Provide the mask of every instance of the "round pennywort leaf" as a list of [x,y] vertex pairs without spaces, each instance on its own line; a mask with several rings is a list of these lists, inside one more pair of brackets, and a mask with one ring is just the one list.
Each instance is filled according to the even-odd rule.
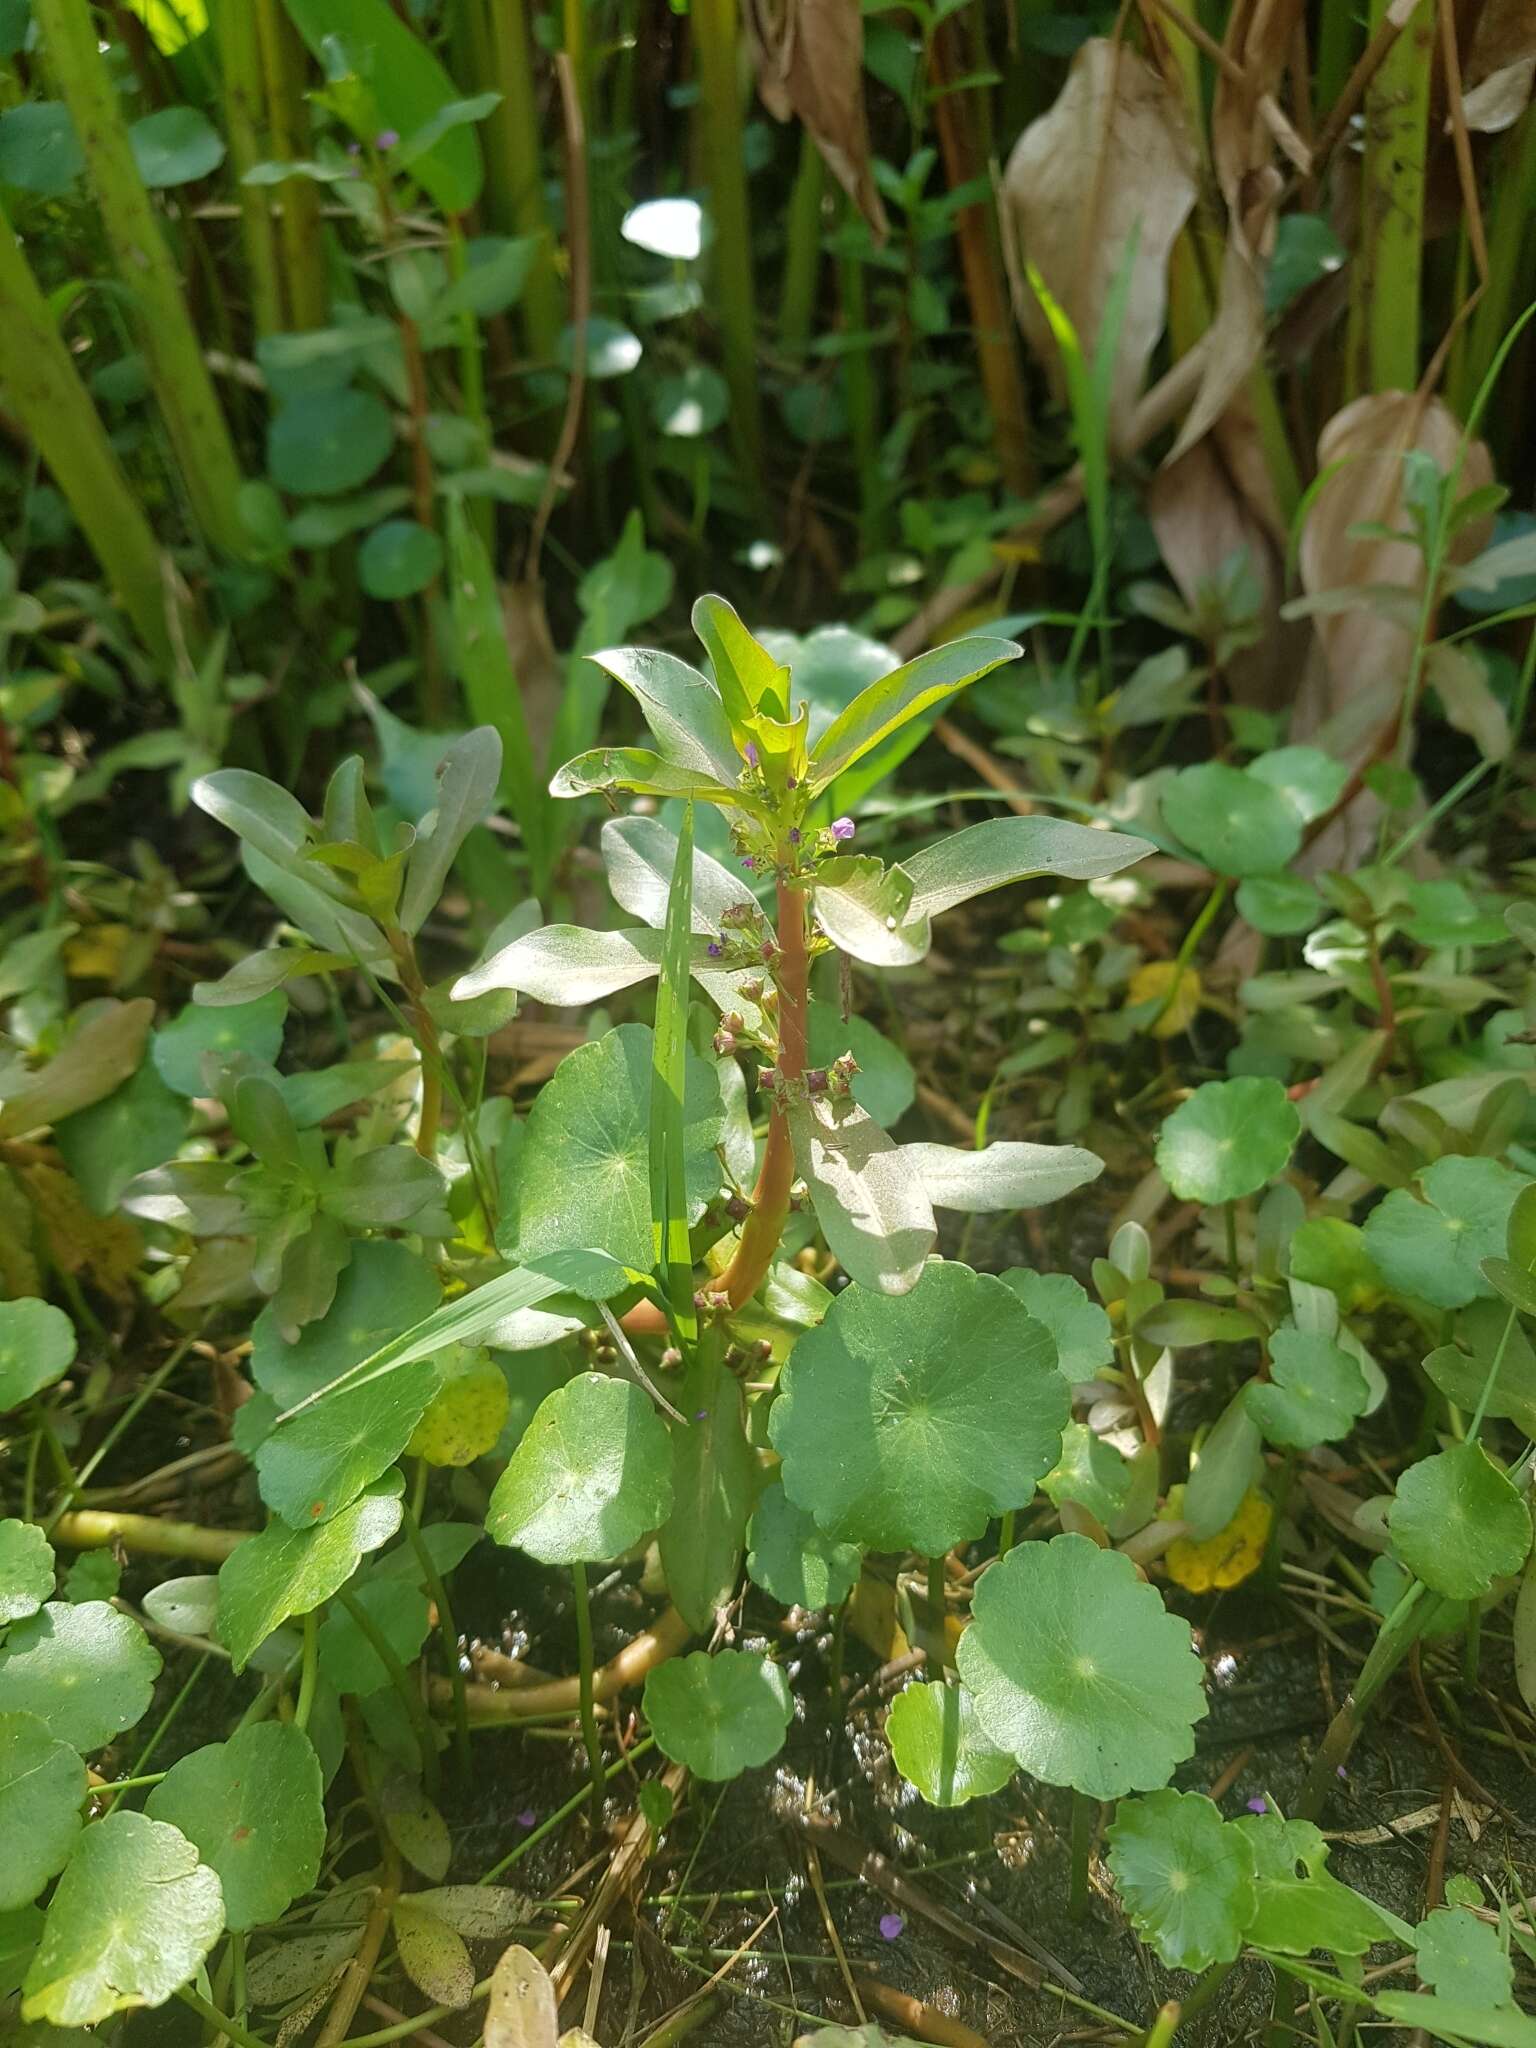
[[1393,1546],[1406,1564],[1432,1591],[1452,1600],[1482,1597],[1497,1579],[1517,1573],[1531,1548],[1532,1526],[1529,1508],[1502,1468],[1476,1443],[1461,1443],[1412,1465],[1400,1478],[1389,1518]]
[[28,1904],[67,1862],[82,1824],[81,1805],[87,1790],[86,1770],[77,1752],[53,1733],[40,1715],[30,1712],[0,1714],[0,1839],[8,1845],[0,1864],[0,1912],[12,1912]]
[[16,1407],[59,1379],[74,1361],[76,1347],[75,1330],[68,1316],[51,1304],[31,1296],[0,1303],[0,1412]]
[[963,1685],[921,1682],[910,1685],[892,1704],[886,1722],[886,1733],[895,1763],[904,1778],[932,1805],[948,1809],[999,1791],[1015,1773],[1014,1759],[993,1744],[981,1726],[972,1697]]
[[411,519],[397,519],[385,521],[366,536],[358,552],[358,578],[366,594],[380,600],[402,600],[425,590],[440,575],[444,557],[443,543],[435,531]]
[[487,1532],[499,1543],[520,1547],[542,1563],[557,1565],[604,1561],[620,1554],[666,1520],[672,1501],[671,1441],[645,1395],[634,1384],[587,1372],[555,1391],[540,1405],[494,1490],[486,1519]]
[[1163,794],[1161,808],[1165,824],[1218,875],[1241,877],[1268,874],[1285,868],[1301,847],[1302,818],[1286,795],[1251,772],[1219,763],[1206,763],[1179,771]]
[[1155,1161],[1172,1191],[1180,1198],[1215,1206],[1256,1192],[1285,1167],[1301,1130],[1300,1116],[1281,1083],[1273,1079],[1247,1076],[1223,1082],[1205,1082],[1163,1122]]
[[956,1660],[987,1734],[1033,1776],[1105,1800],[1160,1787],[1194,1750],[1193,1726],[1205,1713],[1202,1672],[1186,1623],[1166,1611],[1157,1592],[1138,1577],[1130,1559],[1075,1534],[1063,1534],[1046,1543],[1024,1542],[984,1573],[975,1587],[972,1623],[961,1636]]
[[1168,1967],[1196,1971],[1234,1959],[1255,1906],[1253,1851],[1241,1831],[1226,1824],[1216,1806],[1204,1795],[1164,1789],[1122,1804],[1108,1833],[1110,1869],[1130,1920]]
[[747,1570],[753,1581],[784,1606],[815,1610],[840,1606],[858,1580],[862,1559],[858,1546],[836,1541],[818,1528],[812,1515],[789,1500],[779,1482],[765,1488],[749,1524]]
[[1070,1401],[1050,1334],[1002,1282],[957,1263],[932,1261],[911,1293],[893,1297],[852,1285],[835,1300],[824,1322],[798,1340],[770,1416],[770,1435],[782,1460],[784,1492],[830,1534],[875,1550],[916,1550],[930,1557],[981,1534],[992,1517],[1027,1503],[1058,1456]]
[[0,1651],[0,1712],[32,1712],[44,1717],[53,1733],[82,1753],[94,1752],[139,1719],[148,1708],[162,1660],[138,1624],[105,1602],[91,1601],[76,1605],[52,1601],[10,1630]]
[[16,1519],[0,1520],[0,1627],[34,1614],[53,1592],[55,1573],[53,1552],[40,1526]]
[[745,1769],[769,1761],[781,1748],[792,1710],[788,1685],[777,1665],[763,1655],[727,1649],[712,1656],[702,1651],[660,1664],[647,1677],[643,1698],[644,1712],[662,1752],[703,1779],[718,1781],[733,1778]]
[[239,1730],[226,1742],[211,1744],[180,1759],[151,1793],[145,1808],[151,1819],[171,1823],[195,1845],[204,1864],[217,1873],[222,1888],[228,1927],[243,1931],[274,1920],[315,1883],[326,1839],[321,1768],[308,1736],[293,1723],[266,1720]]

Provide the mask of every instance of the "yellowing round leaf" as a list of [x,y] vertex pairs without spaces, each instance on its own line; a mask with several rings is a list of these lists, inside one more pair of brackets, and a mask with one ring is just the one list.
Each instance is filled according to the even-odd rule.
[[1175,991],[1171,1000],[1149,1027],[1152,1036],[1161,1039],[1174,1037],[1186,1029],[1193,1019],[1203,1001],[1203,987],[1198,970],[1186,965],[1181,972],[1175,961],[1150,961],[1141,966],[1131,977],[1127,990],[1127,1006],[1135,1006],[1154,1001],[1164,1002],[1171,988]]
[[451,1364],[440,1355],[435,1363],[446,1381],[426,1409],[406,1447],[407,1455],[422,1457],[433,1466],[463,1467],[494,1448],[507,1418],[510,1402],[509,1386],[501,1370],[485,1351],[470,1351]]
[[[1252,1489],[1244,1497],[1235,1517],[1223,1529],[1202,1542],[1183,1537],[1171,1545],[1165,1558],[1170,1578],[1187,1590],[1198,1593],[1235,1586],[1254,1573],[1262,1562],[1273,1520],[1273,1507],[1263,1495]],[[1183,1489],[1174,1489],[1169,1501],[1170,1508],[1177,1512],[1175,1498]]]

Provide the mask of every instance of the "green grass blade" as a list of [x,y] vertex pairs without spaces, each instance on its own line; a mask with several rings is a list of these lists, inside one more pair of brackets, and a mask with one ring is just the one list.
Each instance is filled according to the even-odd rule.
[[683,1146],[692,915],[694,824],[691,802],[685,811],[672,878],[655,1015],[649,1158],[655,1266],[659,1283],[681,1334],[690,1342],[696,1334]]

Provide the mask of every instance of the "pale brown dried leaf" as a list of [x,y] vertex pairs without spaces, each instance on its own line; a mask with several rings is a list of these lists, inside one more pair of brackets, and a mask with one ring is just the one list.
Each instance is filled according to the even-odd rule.
[[1513,126],[1530,102],[1536,79],[1536,7],[1528,0],[1486,0],[1477,16],[1465,62],[1463,111],[1467,127],[1489,134]]
[[781,122],[797,117],[811,136],[831,172],[881,240],[887,233],[886,215],[873,175],[863,88],[863,21],[858,0],[748,0],[747,12],[757,65],[759,95],[771,114]]
[[1233,224],[1224,257],[1217,307],[1208,331],[1200,384],[1168,457],[1170,464],[1188,452],[1214,425],[1240,391],[1258,361],[1263,348],[1265,321],[1262,281],[1246,243]]
[[559,2032],[557,1997],[549,1975],[537,1958],[523,1946],[515,1944],[504,1951],[494,1970],[487,2007],[483,2039],[484,2048],[558,2048]]
[[[1021,134],[1007,165],[1002,195],[1012,242],[1020,255],[1033,265],[1071,320],[1086,354],[1094,351],[1109,296],[1134,234],[1136,245],[1125,312],[1119,332],[1110,406],[1111,434],[1122,441],[1166,317],[1168,253],[1193,208],[1197,187],[1197,157],[1181,102],[1159,76],[1133,51],[1100,37],[1082,44],[1056,103]],[[1056,347],[1039,304],[1025,286],[1018,294],[1017,314],[1031,348],[1059,375]]]

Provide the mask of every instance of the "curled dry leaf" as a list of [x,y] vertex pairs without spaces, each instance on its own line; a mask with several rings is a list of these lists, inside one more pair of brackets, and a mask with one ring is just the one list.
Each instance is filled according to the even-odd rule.
[[536,1956],[519,1944],[505,1949],[493,1973],[484,2028],[484,2048],[556,2048],[558,2037],[558,2007],[553,1982]]
[[[1178,97],[1144,61],[1122,45],[1094,37],[1073,58],[1067,82],[1051,109],[1024,130],[1009,159],[1002,189],[1006,223],[1019,254],[1032,264],[1070,318],[1086,354],[1093,351],[1109,296],[1134,234],[1135,253],[1111,388],[1111,432],[1117,443],[1125,433],[1166,316],[1168,255],[1194,204],[1198,159]],[[1027,287],[1019,288],[1017,312],[1029,344],[1054,370],[1058,358],[1043,311]]]
[[1536,82],[1536,13],[1527,0],[1487,0],[1478,16],[1465,66],[1463,113],[1468,128],[1488,133],[1501,132],[1514,124],[1529,105]]
[[[1364,396],[1337,413],[1323,429],[1318,446],[1318,474],[1324,479],[1306,515],[1299,550],[1300,577],[1308,597],[1347,586],[1391,586],[1412,598],[1422,591],[1423,558],[1412,544],[1357,535],[1353,530],[1364,524],[1406,528],[1403,457],[1411,448],[1425,451],[1445,474],[1455,466],[1462,425],[1442,401],[1394,391]],[[1309,665],[1298,697],[1292,737],[1303,740],[1355,701],[1380,706],[1353,736],[1347,755],[1354,766],[1370,760],[1396,721],[1410,666],[1413,631],[1396,609],[1322,611],[1312,622],[1323,661]],[[1486,445],[1472,441],[1461,464],[1461,496],[1492,483],[1494,471]],[[1489,521],[1471,520],[1455,539],[1453,557],[1465,562],[1487,545]],[[1341,848],[1331,840],[1310,850],[1335,865]]]
[[771,114],[781,122],[799,117],[834,176],[881,240],[888,225],[873,175],[863,89],[863,26],[859,0],[749,0],[747,11],[757,64],[759,95]]
[[1252,249],[1235,213],[1230,219],[1215,312],[1204,337],[1205,348],[1200,383],[1167,459],[1174,463],[1211,430],[1240,391],[1260,357],[1263,346],[1265,319],[1262,282]]

